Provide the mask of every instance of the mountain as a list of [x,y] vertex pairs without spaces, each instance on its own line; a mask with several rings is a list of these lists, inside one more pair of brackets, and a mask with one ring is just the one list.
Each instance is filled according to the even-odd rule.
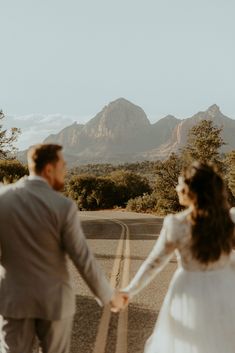
[[172,142],[175,146],[176,150],[183,146],[187,140],[187,136],[188,132],[191,128],[202,120],[212,120],[214,124],[218,126],[223,128],[222,136],[227,143],[231,146],[235,146],[234,134],[230,134],[230,130],[231,131],[235,132],[234,129],[235,121],[223,115],[220,110],[218,106],[214,104],[205,111],[203,112],[199,112],[190,118],[184,120],[179,124],[175,130],[174,135],[172,138]]
[[[150,151],[149,154],[150,159],[161,158],[165,158],[173,152],[177,152],[186,144],[188,132],[193,126],[197,124],[202,120],[212,120],[215,125],[223,128],[221,135],[224,140],[226,145],[222,147],[222,151],[226,152],[230,150],[235,149],[235,138],[234,140],[235,132],[235,121],[229,118],[222,114],[218,106],[214,104],[205,111],[201,111],[189,118],[181,120],[177,125],[174,130],[169,140],[154,151]],[[144,158],[148,158],[147,157],[144,153]]]
[[222,136],[227,145],[223,147],[223,151],[235,149],[235,120],[229,118],[222,114],[218,106],[214,104],[205,111],[201,111],[191,117],[181,120],[171,115],[168,115],[155,123],[151,124],[142,108],[134,104],[123,98],[119,98],[106,106],[92,119],[84,125],[75,123],[65,128],[58,133],[49,136],[43,141],[46,143],[58,143],[63,145],[65,156],[70,167],[80,164],[95,163],[118,163],[160,159],[167,158],[172,152],[176,152],[185,145],[189,129],[203,119],[209,119],[213,120],[214,124],[223,128]]
[[52,143],[56,143],[61,144],[63,145],[65,149],[67,149],[75,147],[80,134],[84,126],[85,125],[79,124],[76,123],[78,122],[74,122],[73,124],[63,129],[57,134],[52,134],[48,136],[44,142],[49,141]]
[[66,154],[74,157],[75,160],[80,163],[87,163],[115,162],[117,163],[132,160],[135,154],[148,150],[156,145],[154,137],[151,130],[151,125],[143,109],[123,98],[119,98],[106,106],[96,116],[83,126],[74,124],[62,130],[59,134],[47,137],[44,142],[57,142],[63,144],[64,148]]

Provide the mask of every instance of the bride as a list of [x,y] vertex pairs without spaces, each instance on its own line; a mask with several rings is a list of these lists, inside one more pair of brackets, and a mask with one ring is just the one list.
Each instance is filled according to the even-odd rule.
[[195,163],[179,177],[179,182],[176,189],[178,194],[180,204],[187,207],[186,211],[173,215],[169,215],[165,218],[159,238],[150,254],[128,286],[122,290],[124,301],[130,299],[152,280],[155,275],[163,268],[176,252],[178,267],[172,279],[161,309],[153,334],[148,340],[145,346],[145,353],[235,353],[235,269],[232,265],[232,249],[234,242],[235,209],[229,210],[224,183],[220,176],[209,166],[205,164]]

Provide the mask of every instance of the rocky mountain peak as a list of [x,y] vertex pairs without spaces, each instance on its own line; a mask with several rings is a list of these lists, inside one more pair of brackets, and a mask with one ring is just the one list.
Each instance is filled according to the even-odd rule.
[[134,105],[133,103],[122,97],[121,97],[119,98],[118,98],[115,100],[109,103],[108,105],[126,105],[124,104],[129,105]]
[[221,114],[221,112],[219,106],[215,104],[214,104],[210,106],[207,110],[208,113],[213,116],[214,115]]
[[126,99],[121,97],[114,101],[109,103],[107,107],[104,108],[103,113],[103,120],[113,122],[118,122],[118,124],[123,123],[127,124],[136,122],[135,123],[144,125],[148,125],[150,124],[148,119],[145,113],[142,108],[132,103]]
[[120,98],[112,102],[111,102],[106,106],[92,119],[87,123],[85,130],[87,135],[93,138],[103,138],[107,139],[114,141],[114,140],[118,141],[120,138],[129,138],[130,134],[132,135],[136,133],[139,134],[142,129],[149,128],[150,123],[143,109],[136,105],[123,98]]
[[169,121],[167,122],[171,121],[178,120],[176,117],[170,114],[166,116],[159,120],[160,121]]

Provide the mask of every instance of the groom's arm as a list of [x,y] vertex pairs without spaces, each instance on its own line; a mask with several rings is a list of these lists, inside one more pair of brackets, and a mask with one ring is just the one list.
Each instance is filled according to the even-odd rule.
[[95,296],[100,300],[102,304],[106,304],[110,302],[113,296],[113,290],[110,286],[105,276],[101,270],[93,254],[88,246],[87,242],[80,224],[77,207],[75,203],[71,201],[71,203],[62,232],[62,236],[63,246],[81,275]]

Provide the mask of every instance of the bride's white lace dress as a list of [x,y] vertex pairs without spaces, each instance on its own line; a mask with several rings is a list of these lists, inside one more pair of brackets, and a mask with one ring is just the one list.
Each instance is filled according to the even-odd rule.
[[[171,281],[167,294],[165,298],[153,333],[146,344],[144,353],[235,353],[235,262],[232,255],[222,255],[218,261],[208,265],[204,265],[195,260],[192,256],[190,248],[190,224],[187,220],[187,216],[190,211],[189,209],[176,215],[170,215],[165,218],[159,238],[150,254],[126,289],[131,297],[137,293],[150,282],[153,277],[161,270],[176,252],[178,263],[178,267]],[[235,207],[229,212],[235,224]]]

